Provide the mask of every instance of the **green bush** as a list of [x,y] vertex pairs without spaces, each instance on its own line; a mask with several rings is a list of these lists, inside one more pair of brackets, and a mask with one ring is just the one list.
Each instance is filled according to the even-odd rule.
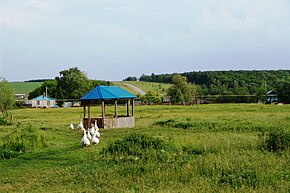
[[14,132],[11,133],[4,137],[2,146],[0,146],[0,159],[9,159],[23,153],[36,151],[46,147],[45,141],[43,136],[42,136],[38,133],[37,129],[31,126],[27,127],[21,127],[19,126],[15,128]]
[[178,128],[188,130],[202,130],[209,131],[207,130],[216,131],[265,131],[270,130],[270,126],[269,128],[261,124],[262,125],[254,124],[253,122],[245,120],[239,120],[233,123],[233,122],[221,120],[222,121],[217,121],[197,120],[193,120],[189,118],[177,118],[175,119],[171,119],[159,121],[155,122],[154,125],[163,126],[161,127]]
[[175,120],[171,119],[164,121],[159,121],[154,124],[157,125],[166,127],[179,128],[185,129],[200,130],[222,130],[224,126],[217,127],[220,126],[216,123],[204,121],[195,121],[187,118],[185,119],[177,119]]
[[210,153],[215,153],[218,151],[215,149],[210,149],[200,148],[189,146],[184,146],[180,149],[175,147],[175,146],[160,139],[145,135],[141,134],[133,133],[127,137],[117,140],[106,147],[100,152],[101,158],[103,160],[116,163],[123,162],[133,162],[146,163],[150,162],[167,163],[182,162],[190,157],[193,157],[199,155],[204,155]]
[[12,125],[12,124],[8,122],[5,118],[1,117],[0,118],[0,124],[1,126],[5,126]]
[[276,152],[283,151],[289,149],[290,145],[290,133],[285,131],[282,129],[274,129],[269,132],[262,133],[259,137],[260,137],[261,141],[261,146],[262,148],[272,152]]
[[167,152],[171,151],[176,148],[164,142],[163,140],[154,138],[149,136],[135,133],[134,133],[123,139],[116,140],[116,141],[108,145],[106,148],[102,149],[101,153],[100,153],[103,158],[106,159],[118,161],[122,160],[125,161],[132,161],[154,159],[165,159],[167,154]]

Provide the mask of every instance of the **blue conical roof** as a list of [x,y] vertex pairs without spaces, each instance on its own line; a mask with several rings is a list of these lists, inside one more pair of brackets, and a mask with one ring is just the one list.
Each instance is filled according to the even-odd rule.
[[136,98],[136,96],[129,92],[125,90],[118,86],[98,86],[96,87],[84,96],[80,98],[82,99],[80,100],[98,100],[115,99],[123,99]]

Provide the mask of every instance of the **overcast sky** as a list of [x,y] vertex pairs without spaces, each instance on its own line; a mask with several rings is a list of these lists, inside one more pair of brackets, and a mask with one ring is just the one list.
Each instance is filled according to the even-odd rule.
[[51,78],[58,76],[60,71],[76,66],[87,74],[90,79],[113,80],[121,80],[129,76],[135,76],[139,77],[143,74],[215,70],[290,69],[290,0],[243,0],[239,1],[231,0],[0,0],[0,76],[4,77],[9,81],[18,81],[34,79]]

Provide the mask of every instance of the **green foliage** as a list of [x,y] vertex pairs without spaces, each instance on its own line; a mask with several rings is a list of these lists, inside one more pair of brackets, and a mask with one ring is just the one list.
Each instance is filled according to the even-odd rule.
[[113,143],[109,144],[108,147],[104,148],[101,152],[100,154],[105,158],[103,159],[110,159],[126,161],[132,161],[142,159],[144,160],[153,159],[153,157],[158,156],[160,157],[165,151],[169,151],[173,149],[170,145],[159,139],[155,139],[155,138],[149,136],[136,133],[134,133],[123,139],[117,140]]
[[0,77],[0,111],[1,111],[3,116],[6,117],[8,116],[8,110],[12,108],[14,106],[15,102],[14,91],[13,89],[8,83],[5,79],[1,79]]
[[100,159],[97,161],[105,161],[110,167],[112,164],[116,167],[120,168],[122,176],[126,177],[133,178],[145,177],[145,175],[154,175],[154,171],[158,168],[165,168],[162,170],[168,170],[168,168],[172,168],[173,170],[180,169],[180,166],[192,159],[196,156],[199,155],[199,156],[217,152],[216,150],[203,148],[199,148],[191,146],[184,146],[180,148],[177,148],[173,145],[161,139],[142,134],[134,133],[122,139],[119,139],[109,145],[101,150],[100,155]]
[[92,88],[93,88],[100,85],[108,86],[112,86],[115,85],[111,82],[102,80],[90,80],[92,84]]
[[152,92],[150,91],[148,92],[144,95],[140,97],[140,99],[143,104],[160,104],[162,101],[162,99],[159,93],[156,92]]
[[290,132],[286,132],[282,129],[272,129],[274,130],[270,130],[270,132],[265,132],[260,135],[260,138],[262,142],[261,145],[261,147],[269,151],[276,152],[287,150],[290,148]]
[[122,80],[125,81],[137,81],[137,77],[131,76],[128,77]]
[[263,124],[255,123],[251,121],[239,119],[234,120],[230,122],[227,120],[212,121],[202,120],[197,120],[188,118],[184,118],[176,117],[178,118],[164,120],[160,121],[156,121],[153,125],[156,125],[161,126],[165,128],[178,128],[187,130],[208,131],[268,131],[272,128],[270,126],[266,126]]
[[30,92],[28,98],[31,99],[37,97],[46,93],[46,89],[47,91],[47,95],[51,97],[55,97],[57,86],[57,81],[55,80],[45,80],[47,81],[43,82],[41,86],[36,88],[34,91]]
[[57,77],[53,80],[46,80],[42,85],[38,87],[34,90],[29,93],[29,97],[27,98],[31,99],[43,94],[47,91],[48,96],[53,97],[59,99],[78,99],[85,94],[90,90],[99,85],[113,85],[113,83],[107,81],[97,80],[89,80],[84,72],[81,71],[76,67],[72,68],[67,69],[69,70],[64,70],[59,72],[60,76]]
[[289,79],[280,80],[275,86],[275,90],[278,94],[278,98],[279,102],[283,102],[289,104],[290,104],[290,77],[287,78]]
[[192,84],[187,82],[187,78],[178,74],[172,77],[172,81],[173,85],[168,89],[168,95],[170,96],[173,103],[177,103],[181,102],[182,104],[190,102],[195,98],[196,93],[196,89],[195,85]]
[[6,120],[8,118],[2,117],[0,117],[0,126],[4,126],[11,125],[13,124],[11,123]]
[[3,138],[3,143],[0,147],[0,159],[9,159],[23,153],[31,152],[35,151],[40,150],[46,146],[45,142],[44,137],[39,134],[35,128],[31,126],[25,127],[17,126],[14,131]]
[[76,67],[72,68],[69,68],[69,70],[64,70],[59,72],[60,76],[56,77],[57,85],[56,93],[58,99],[78,99],[92,89],[92,84],[85,74],[85,73],[81,71]]
[[[189,72],[179,74],[185,76],[188,80],[190,82],[198,85],[198,95],[252,95],[254,94],[258,96],[258,100],[264,101],[266,91],[276,88],[279,81],[284,79],[289,79],[290,75],[290,70],[277,70],[245,71],[239,70],[241,71],[215,71],[193,72]],[[176,74],[159,74],[157,75],[152,73],[151,75],[145,75],[143,74],[140,78],[141,81],[154,82],[172,83],[172,77]]]

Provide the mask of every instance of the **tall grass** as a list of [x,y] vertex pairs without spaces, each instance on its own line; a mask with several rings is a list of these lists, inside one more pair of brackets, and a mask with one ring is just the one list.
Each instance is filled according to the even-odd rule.
[[[13,111],[14,117],[14,126],[0,126],[0,137],[10,136],[17,127],[17,123],[25,130],[29,130],[29,124],[33,127],[37,136],[43,136],[45,147],[36,148],[37,150],[24,153],[10,159],[0,160],[0,192],[64,192],[290,192],[290,153],[288,147],[278,153],[261,149],[261,141],[266,141],[268,134],[272,133],[273,138],[286,135],[289,131],[290,106],[277,106],[254,104],[229,104],[225,105],[175,106],[137,106],[135,111],[136,127],[132,129],[100,129],[101,137],[99,145],[82,148],[79,143],[83,133],[76,130],[69,130],[68,126],[71,120],[76,125],[82,116],[82,108],[62,109],[18,109]],[[92,107],[92,116],[98,116],[101,111],[101,107]],[[281,128],[283,131],[282,135],[275,133],[272,128]],[[110,106],[105,110],[109,113],[115,109]],[[0,145],[6,144],[5,140],[1,140]],[[120,111],[127,110],[120,107]]]
[[11,132],[3,137],[3,143],[0,147],[0,159],[9,159],[23,153],[31,152],[39,150],[41,150],[47,146],[44,138],[35,128],[31,126],[23,127],[19,125],[17,125]]

